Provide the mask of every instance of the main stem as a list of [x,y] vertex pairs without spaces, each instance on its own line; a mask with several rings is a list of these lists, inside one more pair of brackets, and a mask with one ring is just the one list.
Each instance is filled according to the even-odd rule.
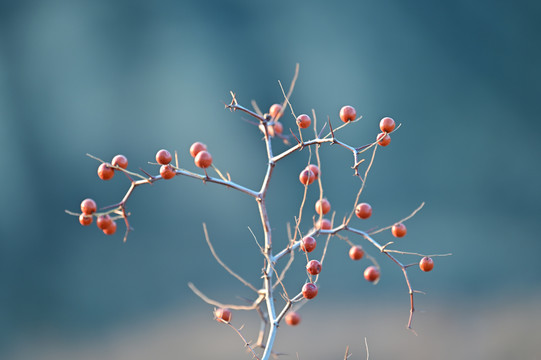
[[273,155],[271,143],[266,124],[265,122],[265,139],[268,161],[267,171],[261,188],[257,200],[263,228],[265,241],[264,253],[266,261],[266,265],[264,268],[264,289],[267,308],[269,331],[267,340],[261,360],[268,360],[271,356],[277,328],[277,319],[274,305],[273,290],[273,277],[274,269],[272,247],[272,237],[271,228],[265,203],[265,199],[270,180],[275,164],[273,160]]

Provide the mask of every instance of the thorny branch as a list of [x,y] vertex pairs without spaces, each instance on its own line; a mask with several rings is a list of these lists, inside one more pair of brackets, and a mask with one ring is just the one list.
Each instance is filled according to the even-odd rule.
[[[312,110],[314,122],[314,138],[305,140],[299,128],[298,136],[291,132],[297,143],[277,155],[273,155],[272,138],[269,130],[283,114],[287,104],[295,115],[289,100],[298,74],[298,63],[293,80],[287,93],[282,89],[284,96],[284,102],[279,114],[273,118],[268,114],[262,114],[256,103],[252,102],[255,112],[246,108],[238,103],[235,94],[231,92],[232,101],[225,107],[232,111],[240,110],[255,119],[263,132],[267,155],[267,169],[259,190],[250,189],[230,180],[230,176],[226,179],[218,169],[213,167],[219,177],[209,176],[205,169],[205,174],[199,174],[178,167],[178,159],[175,153],[176,163],[174,170],[176,175],[199,180],[205,183],[212,183],[236,190],[249,196],[256,200],[264,234],[264,245],[260,247],[264,257],[265,266],[262,270],[263,287],[259,290],[230,269],[217,255],[210,241],[205,223],[203,224],[205,237],[212,254],[222,267],[246,286],[259,295],[250,305],[224,304],[208,297],[191,283],[187,284],[191,290],[204,301],[210,305],[237,310],[256,310],[262,319],[256,346],[263,349],[263,354],[259,357],[240,331],[227,322],[239,335],[256,359],[267,360],[271,356],[278,326],[293,304],[303,299],[302,291],[290,299],[282,281],[294,258],[293,253],[300,246],[302,239],[297,239],[308,184],[305,186],[303,199],[295,226],[294,235],[290,236],[286,247],[274,255],[271,227],[266,205],[266,197],[273,171],[277,163],[289,156],[307,147],[311,150],[314,145],[319,168],[322,168],[318,148],[325,144],[335,144],[350,151],[353,157],[352,166],[354,173],[362,182],[356,197],[352,211],[349,216],[344,218],[342,223],[328,230],[317,229],[313,226],[304,236],[328,235],[321,262],[323,262],[330,239],[335,235],[344,238],[339,233],[348,232],[363,238],[384,254],[401,269],[408,288],[410,300],[410,313],[407,326],[410,330],[415,309],[413,295],[417,291],[412,288],[406,269],[412,264],[405,265],[396,258],[394,254],[423,256],[421,254],[398,251],[386,248],[393,242],[382,245],[371,236],[390,228],[390,226],[368,232],[349,226],[349,224],[366,183],[367,177],[372,166],[378,146],[377,141],[358,147],[352,146],[336,138],[337,131],[359,120],[352,121],[335,128],[329,119],[318,132],[315,111]],[[151,184],[162,179],[161,175],[151,175],[142,169],[143,175],[106,163],[116,170],[124,173],[130,181],[131,185],[120,202],[103,209],[94,215],[113,214],[125,220],[126,226],[125,242],[131,228],[128,219],[129,213],[126,212],[126,204],[137,186]],[[278,312],[275,307],[274,290],[279,283],[283,287],[286,304]],[[359,168],[366,159],[359,157],[366,151],[373,150],[363,177],[359,173]],[[276,272],[275,266],[286,254],[291,254],[280,275]],[[423,207],[424,203],[411,214],[399,222],[407,221]],[[318,180],[320,194],[319,199],[323,199],[323,188],[320,176]],[[330,131],[322,137],[323,132],[328,125]],[[91,155],[87,155],[102,163],[106,162]],[[81,215],[77,213],[67,211],[71,215]],[[346,349],[346,360],[350,350]]]

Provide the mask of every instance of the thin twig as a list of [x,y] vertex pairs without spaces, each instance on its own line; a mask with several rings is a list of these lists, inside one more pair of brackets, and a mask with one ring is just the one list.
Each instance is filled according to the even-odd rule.
[[344,360],[346,360],[350,357],[349,350],[349,346],[346,347],[345,357],[344,355]]
[[211,165],[211,166],[216,172],[222,180],[228,182],[226,181],[230,181],[230,177],[229,180],[226,178],[214,164],[213,162]]
[[452,253],[438,254],[431,254],[427,255],[413,252],[399,251],[400,250],[385,249],[384,253],[385,252],[388,252],[400,254],[405,255],[411,255],[423,257],[441,257],[452,256]]
[[188,285],[193,292],[205,302],[211,305],[222,308],[226,308],[234,310],[254,310],[260,303],[264,296],[260,295],[256,301],[251,305],[248,306],[244,305],[225,304],[209,298],[198,289],[193,283],[189,282]]
[[374,160],[377,147],[375,145],[370,162],[365,172],[364,179],[358,193],[357,194],[354,204],[353,209],[350,214],[345,224],[348,225],[354,213],[360,197],[364,189],[366,182],[367,177],[370,170],[372,166]]
[[[291,250],[289,259],[285,266],[282,270],[278,278],[278,279],[280,282],[284,279],[286,274],[294,260],[295,256],[293,250],[292,252]],[[278,284],[275,284],[275,288],[276,286]]]
[[[325,258],[329,242],[332,235],[333,234],[328,234],[325,245],[320,262],[321,262],[322,265]],[[334,221],[335,216],[335,212],[333,212],[333,214],[331,218],[331,228],[332,228]]]
[[367,355],[366,360],[369,360],[369,350],[366,336],[365,338],[365,346]]
[[300,224],[302,219],[303,209],[306,201],[308,188],[308,183],[304,184],[304,189],[303,196],[299,209],[299,213],[298,217],[295,222],[296,223],[295,228],[294,236],[293,241],[297,240],[296,239],[297,232],[299,231]]
[[208,233],[207,228],[205,223],[203,223],[203,228],[206,241],[210,249],[212,254],[218,263],[228,272],[246,286],[253,290],[254,292],[259,293],[259,290],[257,289],[247,281],[228,267],[219,257],[215,251],[215,250],[210,240]]
[[[418,208],[414,210],[411,214],[404,218],[396,222],[395,224],[402,223],[412,218],[418,212],[422,209],[425,204],[425,202],[422,202]],[[393,225],[391,225],[386,227],[370,232],[369,231],[369,235],[373,235],[384,231],[389,229],[392,228]]]
[[250,344],[245,338],[240,331],[240,330],[235,327],[229,322],[224,322],[228,325],[236,332],[243,341],[245,345],[250,351],[255,359],[260,360],[260,358],[259,358]]
[[[349,125],[357,122],[362,119],[362,116],[360,116],[360,117],[352,121],[349,121],[345,123],[338,127],[339,128],[334,129],[334,133],[335,132]],[[334,137],[334,134],[331,132],[324,137],[324,140],[330,136]]]
[[252,106],[257,114],[263,117],[264,114],[262,112],[258,106],[255,100],[251,100],[251,102]]
[[[278,118],[282,116],[283,115],[285,106],[289,101],[288,99],[290,98],[295,86],[296,81],[298,77],[300,65],[301,64],[297,63],[295,69],[294,75],[290,84],[290,86],[287,95],[285,95],[285,99],[283,103],[282,102],[282,107],[278,116],[277,115]],[[281,87],[281,83],[279,81],[280,85]]]
[[263,252],[264,254],[264,250],[263,248],[259,243],[256,236],[252,230],[251,227],[248,227],[248,229],[252,235],[254,239],[254,240],[259,248],[262,254]]

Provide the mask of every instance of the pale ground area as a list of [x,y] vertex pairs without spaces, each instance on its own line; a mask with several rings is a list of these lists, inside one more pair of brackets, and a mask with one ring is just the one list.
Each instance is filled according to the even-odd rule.
[[[532,360],[541,360],[541,295],[525,299],[508,299],[504,301],[482,301],[477,298],[467,301],[460,299],[445,302],[437,299],[423,300],[424,312],[417,312],[413,322],[418,336],[405,329],[408,313],[408,303],[352,304],[348,303],[332,304],[322,302],[310,304],[301,309],[302,323],[294,328],[283,325],[279,332],[276,349],[286,354],[280,359],[297,359],[297,351],[299,359],[343,359],[346,346],[350,345],[351,359],[367,359],[363,338],[367,338],[371,359],[431,359],[447,360],[466,359],[507,360],[511,359]],[[183,310],[144,322],[134,323],[89,339],[73,341],[54,337],[25,340],[8,359],[12,360],[92,360],[96,359],[109,360],[252,359],[250,355],[245,353],[241,339],[229,328],[212,320],[209,307],[202,304]],[[242,331],[248,339],[255,339],[258,325],[254,319],[255,313],[234,313],[233,323],[240,327],[245,321],[245,326]]]

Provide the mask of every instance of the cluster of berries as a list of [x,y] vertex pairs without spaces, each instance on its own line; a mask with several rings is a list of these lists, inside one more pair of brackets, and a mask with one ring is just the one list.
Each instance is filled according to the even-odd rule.
[[[389,135],[395,128],[395,122],[391,117],[386,117],[381,120],[379,125],[382,132],[375,138],[379,146],[386,146],[390,144],[391,139]],[[299,173],[299,181],[306,186],[311,184],[319,178],[319,169],[315,164],[310,164]],[[269,131],[269,135],[274,136],[275,133],[281,134],[282,126],[276,121],[281,115],[282,108],[280,104],[275,104],[271,106],[269,113],[275,120],[273,125],[275,130]],[[348,105],[342,107],[339,114],[341,120],[345,123],[356,120],[356,111],[354,107]],[[361,203],[356,206],[355,212],[356,216],[361,219],[368,219],[372,214],[372,207],[367,203]],[[311,282],[305,284],[302,289],[303,296],[307,299],[312,299],[317,296],[318,290],[317,285]],[[364,272],[364,276],[367,281],[373,282],[378,280],[380,276],[379,268],[375,266],[368,266]],[[322,216],[328,213],[331,207],[329,201],[325,198],[317,201],[315,205],[316,212]],[[308,236],[302,239],[300,246],[302,251],[310,252],[316,248],[316,241],[312,236]],[[305,114],[301,114],[296,119],[297,126],[301,129],[305,129],[310,127],[312,121],[309,115]],[[317,260],[310,260],[306,266],[307,272],[312,275],[318,275],[321,270],[321,263]],[[364,256],[364,251],[360,245],[356,245],[351,248],[349,252],[350,259],[359,260]],[[315,228],[319,230],[330,230],[332,226],[330,220],[321,217],[315,224]],[[286,323],[290,325],[297,325],[300,321],[300,315],[294,311],[290,311],[285,318]],[[392,226],[392,232],[395,237],[402,237],[406,235],[406,228],[404,224],[399,223]],[[424,265],[424,259],[419,263]],[[427,271],[421,264],[421,269]]]
[[128,159],[123,155],[117,155],[113,158],[111,163],[102,163],[98,168],[97,172],[99,177],[103,180],[109,180],[113,178],[115,171],[115,167],[126,169],[128,165]]
[[[277,135],[282,135],[283,131],[283,125],[278,121],[284,112],[281,104],[274,104],[270,107],[268,115],[266,114],[268,119],[272,120],[270,125],[267,127],[269,136],[273,137]],[[389,135],[395,128],[395,123],[393,119],[389,117],[385,117],[380,122],[380,128],[382,132],[377,137],[378,144],[382,146],[386,146],[390,143],[391,139]],[[340,119],[345,123],[355,121],[357,116],[355,108],[349,105],[341,107],[339,114]],[[296,117],[296,123],[299,128],[304,129],[309,128],[312,122],[311,117],[306,114],[302,114]],[[260,123],[259,127],[262,132],[264,132],[264,125]]]
[[[82,212],[79,216],[79,221],[81,225],[86,226],[90,225],[93,221],[93,215],[94,217],[97,210],[97,204],[93,199],[87,198],[81,202],[81,210]],[[117,228],[116,222],[111,218],[109,214],[102,214],[97,216],[96,223],[99,229],[100,229],[107,235],[111,235],[115,233]]]
[[[306,236],[301,241],[300,248],[303,252],[308,253],[312,252],[317,246],[317,242],[313,236]],[[356,208],[355,213],[358,218],[363,219],[368,219],[372,214],[372,209],[370,205],[366,203],[360,203]],[[364,278],[370,282],[374,282],[378,280],[380,276],[380,271],[377,266],[371,265],[364,270]],[[303,298],[312,299],[316,297],[318,293],[318,288],[316,284],[309,282],[302,287]],[[328,213],[331,208],[331,203],[325,198],[316,201],[315,207],[316,213],[322,216]],[[322,266],[319,260],[309,260],[306,266],[307,272],[311,275],[317,275],[321,272]],[[362,259],[365,253],[361,245],[353,245],[349,251],[349,257],[353,260],[357,261]],[[391,232],[394,237],[400,238],[405,236],[407,232],[406,226],[402,223],[396,223],[391,228]],[[285,320],[288,325],[294,326],[300,323],[301,319],[300,315],[296,311],[291,311],[286,315]],[[420,270],[427,272],[432,270],[434,265],[433,260],[429,257],[423,257],[419,263]],[[321,222],[316,223],[316,228],[327,230],[331,229],[331,222],[325,218],[326,222]]]
[[[388,117],[384,117],[380,122],[379,126],[382,132],[378,134],[376,140],[380,146],[386,146],[390,144],[391,138],[389,134],[395,129],[395,122],[392,118]],[[356,120],[356,111],[354,107],[348,105],[341,108],[339,115],[341,120],[346,123],[352,121]]]
[[[86,226],[90,225],[93,221],[93,217],[97,216],[96,224],[106,235],[113,235],[116,231],[117,225],[115,221],[108,213],[104,214],[94,214],[97,210],[96,202],[89,198],[82,201],[81,206],[82,213],[79,216],[79,221],[81,225]],[[97,170],[98,177],[103,180],[109,180],[113,178],[115,173],[115,169],[122,169],[126,170],[128,166],[128,160],[126,156],[120,154],[115,156],[110,163],[103,162],[99,166]],[[194,160],[195,165],[200,168],[206,169],[212,165],[212,156],[207,150],[206,145],[200,142],[194,142],[189,151]],[[161,177],[166,180],[171,179],[176,176],[176,168],[171,165],[172,155],[168,150],[162,149],[157,152],[155,156],[157,163],[161,165],[160,170]]]
[[[281,117],[283,113],[282,109],[282,105],[278,104],[273,104],[270,108],[266,118],[272,122],[267,126],[267,132],[270,137],[278,136],[282,135],[283,131],[283,125],[277,120]],[[265,133],[265,125],[260,123],[259,128],[261,132]]]
[[[212,165],[212,158],[211,154],[207,150],[207,146],[200,142],[196,142],[191,145],[189,152],[191,156],[194,158],[194,162],[197,167],[205,169]],[[157,163],[161,165],[160,170],[160,174],[164,180],[168,180],[173,178],[176,174],[176,170],[170,163],[172,160],[172,154],[167,150],[163,149],[158,151],[156,155],[156,159]]]

